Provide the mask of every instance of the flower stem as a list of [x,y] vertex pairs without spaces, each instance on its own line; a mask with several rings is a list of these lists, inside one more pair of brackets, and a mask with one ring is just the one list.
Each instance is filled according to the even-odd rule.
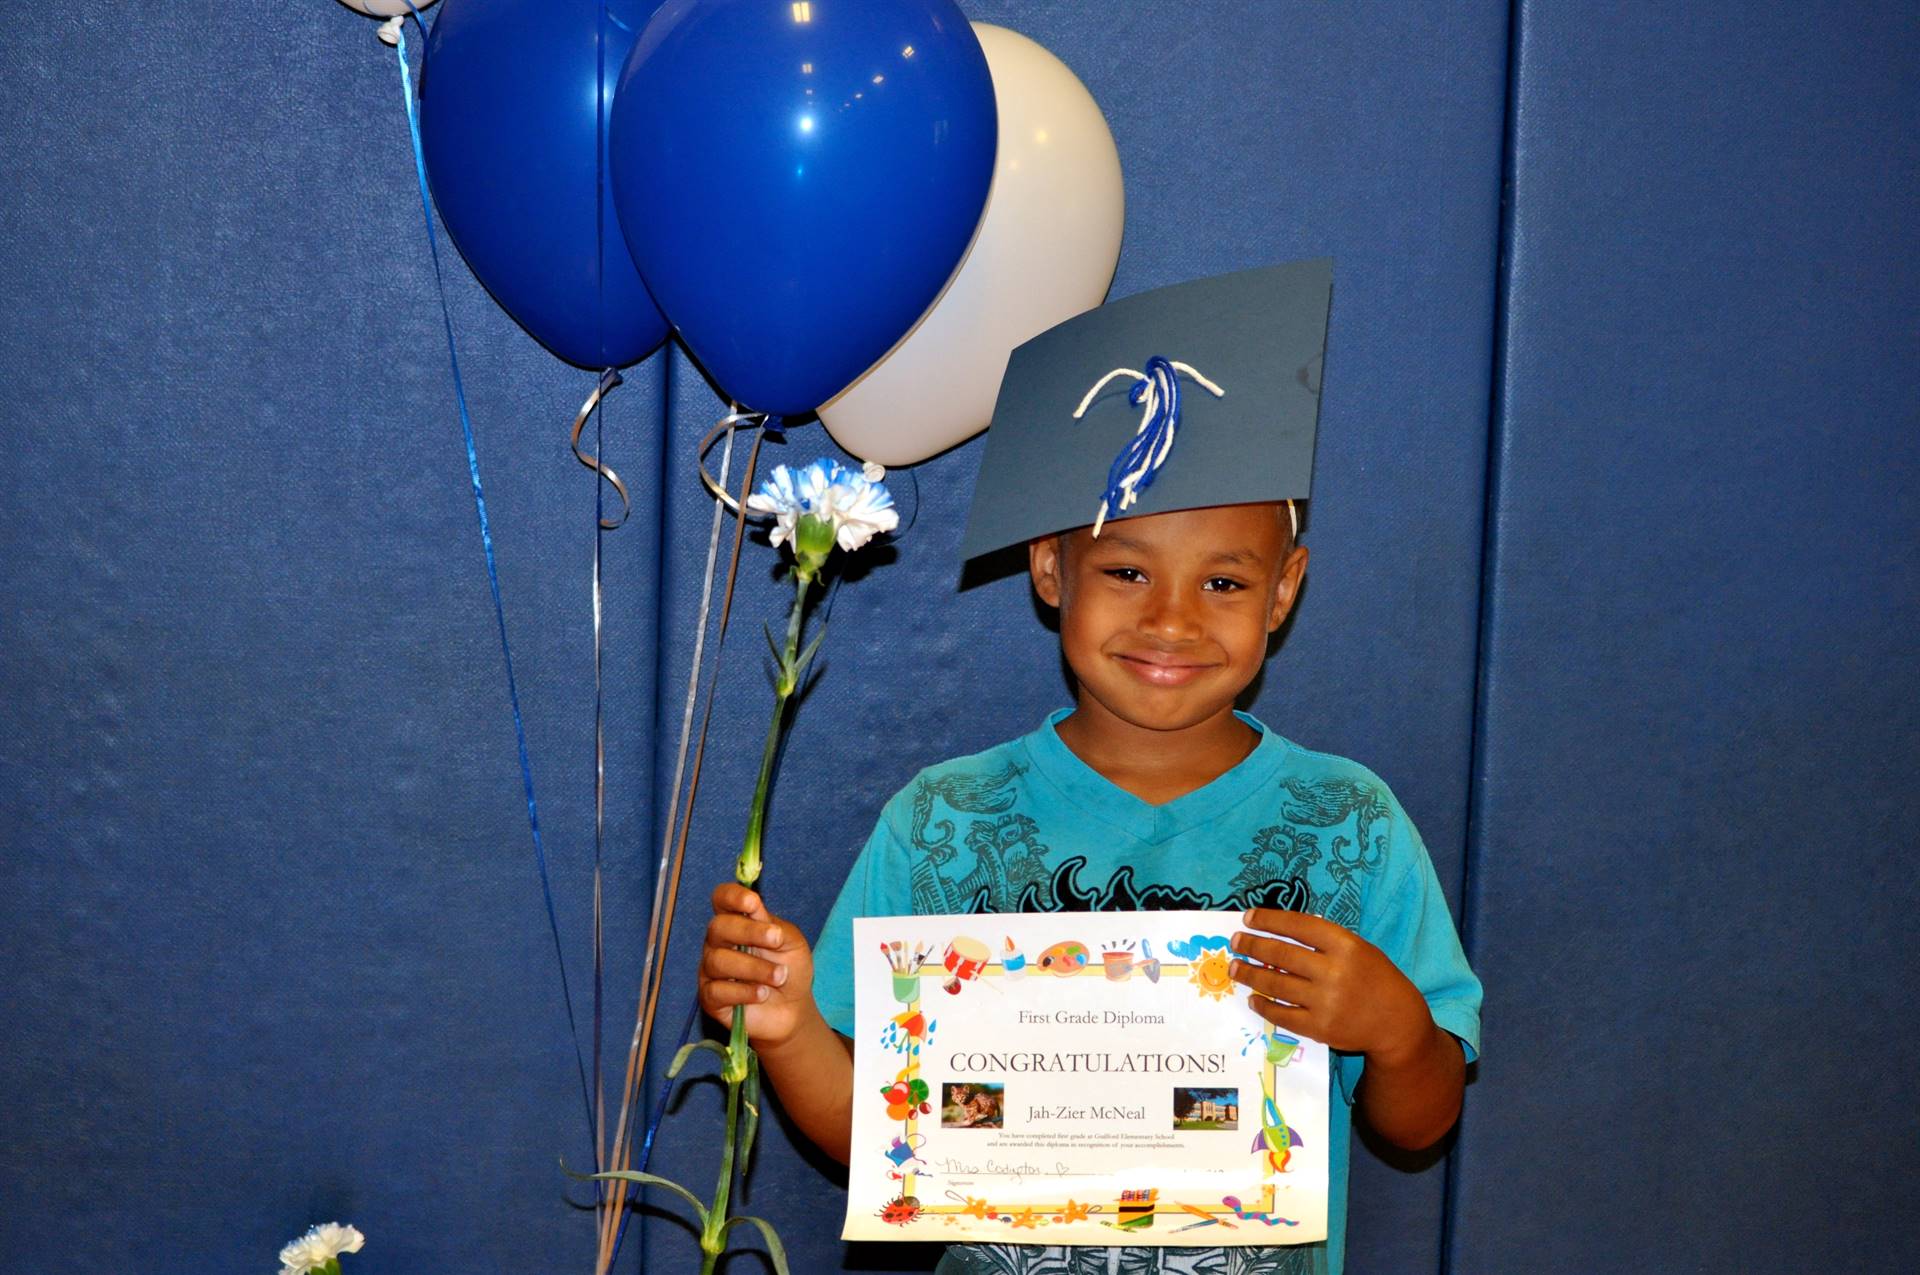
[[[715,1198],[700,1239],[702,1254],[701,1275],[711,1275],[724,1251],[729,1208],[728,1204],[734,1171],[736,1142],[741,1102],[741,1086],[739,1081],[729,1080],[725,1138]],[[737,1013],[735,1035],[739,1034]]]
[[[795,570],[795,593],[775,685],[775,701],[741,851],[736,862],[736,880],[744,886],[753,887],[761,875],[763,835],[772,779],[789,700],[796,694],[801,676],[799,647],[808,595],[815,578],[811,572]],[[744,1006],[735,1006],[732,1016],[727,1055],[721,1074],[728,1088],[725,1140],[716,1191],[701,1237],[703,1275],[711,1275],[724,1250],[737,1150],[743,1170],[747,1147],[737,1147],[742,1086],[749,1072],[751,1052],[746,1031]]]
[[795,572],[795,600],[790,613],[785,642],[775,687],[775,704],[765,742],[761,764],[751,804],[742,848],[736,862],[736,879],[742,885],[752,887],[761,874],[763,836],[771,784],[788,701],[797,692],[800,671],[797,667],[806,600],[814,578]]

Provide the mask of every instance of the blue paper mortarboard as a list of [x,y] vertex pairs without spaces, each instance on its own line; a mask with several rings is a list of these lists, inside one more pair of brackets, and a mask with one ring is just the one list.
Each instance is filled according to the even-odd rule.
[[1121,518],[1230,504],[1303,499],[1309,496],[1331,282],[1331,261],[1322,259],[1251,270],[1173,285],[1112,302],[1057,326],[1013,350],[996,404],[962,550],[969,559],[1044,535]]

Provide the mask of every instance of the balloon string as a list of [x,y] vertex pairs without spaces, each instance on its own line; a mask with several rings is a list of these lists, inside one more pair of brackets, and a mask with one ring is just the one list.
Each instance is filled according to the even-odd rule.
[[[648,933],[644,951],[638,998],[642,1014],[659,955],[660,934],[673,842],[703,664],[703,654],[710,613],[724,511],[722,501],[714,501],[701,598],[696,620],[694,646],[690,663],[665,832],[655,872]],[[629,1134],[631,1116],[630,1105],[637,1091],[633,1068],[638,1046],[631,1046],[626,1090],[615,1124],[615,1150],[608,1163],[618,1160]],[[649,1124],[636,1168],[645,1172],[661,1113],[659,1109]],[[723,489],[729,477],[733,451],[733,427],[726,425],[726,447],[721,460],[719,482]],[[631,1214],[621,1218],[614,1230],[608,1262],[616,1260]],[[693,1022],[692,1010],[677,1047],[685,1044]],[[668,1084],[661,1100],[661,1109],[672,1086]],[[644,1036],[644,1029],[637,1023],[636,1036]]]
[[[649,987],[657,957],[657,929],[666,887],[685,776],[694,715],[699,692],[724,511],[723,503],[716,500],[713,508],[701,599],[696,619],[695,636],[684,703],[665,830],[655,871],[652,916],[656,918],[643,959],[641,989]],[[722,457],[719,480],[722,492],[729,477],[733,452],[733,425],[726,425],[726,447]]]
[[[604,462],[604,397],[622,381],[615,368],[605,367],[584,411],[595,409],[596,439],[591,467],[596,474],[592,598],[593,619],[595,799],[593,921],[592,1082],[596,1171],[605,1161],[606,1103],[603,1069],[603,997],[604,979],[603,872],[605,768],[602,667],[602,555],[605,533],[625,523],[632,509],[625,486]],[[601,355],[605,357],[606,318],[604,288],[606,262],[604,96],[600,96],[595,110],[595,315]],[[599,0],[600,29],[595,30],[597,85],[606,85],[604,25],[607,3]],[[622,516],[610,527],[603,511],[606,481],[610,481],[621,498]],[[582,423],[576,420],[572,446],[577,459],[587,463],[577,444]],[[608,1185],[595,1183],[596,1198],[604,1208]]]
[[569,1030],[591,1138],[593,1129],[593,1103],[575,1015],[541,832],[533,778],[507,630],[495,551],[485,501],[475,439],[458,360],[434,223],[412,80],[403,31],[395,43],[423,213],[440,304],[458,410],[507,683],[528,818],[548,921],[559,971]]
[[[615,1124],[614,1147],[609,1163],[615,1171],[627,1168],[631,1159],[632,1109],[637,1100],[664,979],[661,970],[669,947],[680,883],[713,712],[747,520],[741,517],[736,522],[715,635],[715,650],[683,801],[679,801],[677,829],[670,819],[666,835],[672,840],[671,864],[665,875],[665,887],[650,924],[634,1037],[631,1043],[620,1115]],[[611,1215],[602,1232],[601,1260],[597,1269],[603,1274],[610,1268],[622,1227],[626,1197],[618,1193],[611,1199]],[[736,509],[752,490],[760,446],[766,434],[763,428],[750,447],[737,500],[716,499]],[[727,433],[731,445],[732,427],[725,417],[700,445],[702,453],[721,432]]]
[[[648,1121],[635,1167],[640,1172],[647,1172],[657,1133],[665,1117],[668,1103],[673,1091],[673,1082],[663,1080],[653,1111]],[[675,1056],[690,1040],[698,1016],[699,1004],[697,996],[689,1004],[682,1030],[673,1050]],[[629,1209],[621,1219],[613,1246],[613,1259],[616,1263],[629,1224],[638,1211]]]
[[603,372],[595,389],[583,404],[573,423],[570,442],[575,457],[582,466],[597,473],[620,497],[622,508],[619,518],[611,521],[600,515],[601,499],[596,497],[596,516],[599,527],[605,530],[616,530],[627,521],[631,513],[631,502],[627,488],[616,472],[601,459],[598,438],[594,453],[588,454],[579,443],[585,426],[606,395],[624,382],[617,370],[609,368]]
[[[594,832],[592,915],[592,1003],[591,1046],[595,1171],[605,1158],[605,1100],[603,1076],[604,903],[603,874],[605,779],[603,664],[603,598],[602,565],[605,534],[625,521],[625,511],[619,521],[610,524],[604,516],[605,483],[596,478],[595,491],[591,591],[593,646]],[[599,462],[604,452],[604,396],[621,381],[616,370],[605,369],[583,412],[583,419],[576,422],[573,438],[574,453],[601,477],[610,477],[625,502],[626,493],[615,476]],[[596,430],[594,456],[589,463],[577,445],[581,428],[585,413],[592,413]],[[604,1199],[607,1188],[603,1183],[595,1183],[596,1198]]]
[[[770,418],[765,413],[743,412],[736,407],[718,421],[697,446],[697,464],[700,478],[718,505],[738,515],[751,519],[760,516],[743,509],[742,500],[734,497],[727,489],[724,462],[722,476],[717,481],[705,468],[705,456],[724,431],[729,437],[728,457],[731,453],[731,432],[738,427],[759,427],[777,435],[777,428],[768,423]],[[719,518],[719,510],[716,506],[715,518]]]

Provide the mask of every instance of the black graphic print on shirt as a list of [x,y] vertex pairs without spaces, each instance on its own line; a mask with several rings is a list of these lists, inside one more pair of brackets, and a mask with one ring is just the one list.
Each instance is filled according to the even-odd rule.
[[[1015,911],[1236,910],[1260,906],[1315,912],[1350,928],[1358,925],[1365,881],[1385,860],[1388,801],[1377,787],[1347,779],[1287,780],[1278,794],[1281,822],[1257,830],[1221,894],[1194,884],[1137,880],[1132,865],[1119,866],[1104,883],[1081,879],[1088,859],[1078,854],[1050,863],[1051,849],[1038,822],[1015,809],[1023,767],[1014,762],[992,772],[922,777],[912,796],[912,898],[914,910],[924,914]],[[1318,866],[1322,880],[1316,889],[1312,870]],[[967,816],[963,833],[954,819]]]

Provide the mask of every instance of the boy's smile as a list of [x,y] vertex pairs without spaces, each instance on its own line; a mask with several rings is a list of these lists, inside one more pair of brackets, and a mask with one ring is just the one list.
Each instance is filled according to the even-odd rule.
[[1115,654],[1123,667],[1151,686],[1181,686],[1210,669],[1219,667],[1219,663],[1201,660],[1194,656],[1144,651]]
[[1173,745],[1205,747],[1231,737],[1243,744],[1247,728],[1231,715],[1235,699],[1260,671],[1270,634],[1285,620],[1306,567],[1307,550],[1292,544],[1283,505],[1257,503],[1147,515],[1109,524],[1097,540],[1085,529],[1032,541],[1029,548],[1034,587],[1042,600],[1059,608],[1062,651],[1078,683],[1078,711],[1061,726],[1098,750]]

